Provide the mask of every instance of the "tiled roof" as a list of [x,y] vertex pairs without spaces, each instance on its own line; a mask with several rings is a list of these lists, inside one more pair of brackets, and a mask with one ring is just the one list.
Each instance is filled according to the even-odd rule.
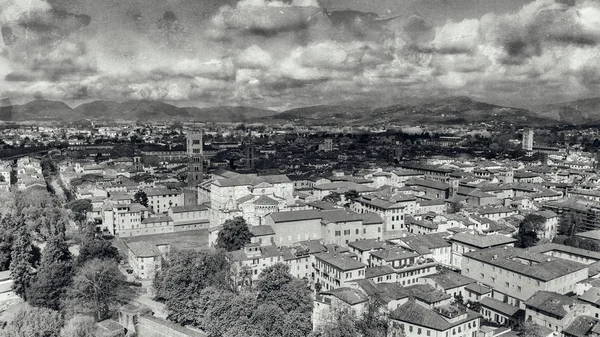
[[160,256],[161,254],[156,245],[150,242],[146,241],[140,241],[136,242],[131,242],[127,243],[128,248],[132,251],[135,256],[139,258],[142,257],[151,257]]
[[369,251],[375,249],[379,249],[384,248],[386,244],[384,242],[374,239],[367,239],[363,240],[359,240],[347,243],[348,246],[363,252],[365,251]]
[[322,219],[321,210],[302,210],[299,211],[274,212],[270,214],[275,223],[288,222],[308,220],[315,219]]
[[545,312],[550,313],[556,316],[563,318],[567,315],[570,310],[572,306],[578,303],[577,297],[568,297],[568,296],[552,292],[544,291],[537,291],[531,298],[525,302],[526,306],[529,306]]
[[275,233],[271,226],[266,225],[262,225],[260,226],[249,226],[250,231],[253,235],[254,236],[258,237],[259,236],[274,235]]
[[329,295],[333,296],[350,305],[354,305],[368,301],[368,297],[357,289],[352,288],[342,287],[343,288],[338,288],[326,291],[320,293],[324,295]]
[[487,287],[487,286],[475,283],[473,283],[466,286],[465,285],[465,289],[476,294],[483,295],[483,294],[487,294],[491,292],[491,288]]
[[598,305],[600,305],[600,288],[594,287],[592,287],[579,296],[579,300],[580,299],[586,302],[591,303]]
[[563,330],[563,334],[569,336],[582,337],[591,336],[593,332],[600,333],[600,321],[592,316],[578,316]]
[[402,241],[413,249],[417,249],[419,247],[424,247],[428,249],[432,249],[444,247],[450,247],[451,245],[446,239],[447,234],[443,233],[432,233],[434,234],[418,235],[410,235],[400,239]]
[[445,290],[463,286],[470,284],[476,283],[476,281],[468,277],[464,276],[459,273],[449,271],[442,274],[437,274],[426,276],[425,278],[433,280],[434,282]]
[[335,253],[318,253],[320,254],[315,254],[315,258],[323,261],[328,264],[332,265],[334,267],[343,271],[347,271],[352,270],[364,268],[366,267],[366,265],[356,260],[344,255]]
[[390,261],[405,259],[419,256],[419,254],[400,248],[388,248],[390,249],[385,249],[377,251],[370,253],[371,256],[379,258],[389,262]]
[[[466,253],[464,256],[475,260],[480,261],[523,275],[536,279],[544,281],[549,281],[575,272],[583,269],[587,269],[587,266],[579,263],[552,257],[542,254],[536,253],[513,247],[501,247],[499,248],[493,248]],[[532,265],[520,262],[518,260],[529,261],[533,261]]]
[[253,200],[253,204],[258,205],[262,205],[275,206],[279,205],[279,202],[267,196],[262,195],[254,201]]
[[373,278],[377,277],[391,274],[395,274],[395,272],[390,266],[384,265],[386,266],[367,267],[365,271],[366,278]]
[[434,180],[424,179],[413,179],[406,182],[406,186],[418,186],[435,189],[440,190],[446,190],[450,188],[450,185],[449,185],[445,183]]
[[572,255],[576,255],[581,256],[600,261],[600,253],[592,251],[574,247],[559,244],[555,243],[548,243],[540,245],[531,247],[530,246],[529,251],[538,253],[542,253],[544,254],[550,252],[563,252],[568,253]]
[[488,297],[483,297],[480,302],[481,306],[486,307],[504,315],[511,317],[515,316],[521,311],[522,311],[519,307],[513,306],[507,303],[505,303],[496,299]]
[[408,293],[413,297],[425,303],[430,304],[437,303],[451,298],[452,296],[442,291],[437,290],[430,285],[426,284],[415,284],[417,285],[412,285],[405,288]]
[[459,233],[452,236],[449,240],[463,243],[479,248],[486,248],[509,244],[516,242],[516,239],[512,238],[502,235],[479,235],[464,233]]
[[449,322],[440,314],[423,306],[418,304],[413,301],[408,301],[390,313],[390,317],[391,319],[413,324],[438,331],[445,331],[462,324],[475,319],[480,316],[480,315],[471,311],[467,311],[466,319],[457,320],[453,322]]
[[209,209],[204,205],[187,205],[185,206],[175,206],[171,207],[172,212],[175,213],[191,212],[198,211],[205,211]]

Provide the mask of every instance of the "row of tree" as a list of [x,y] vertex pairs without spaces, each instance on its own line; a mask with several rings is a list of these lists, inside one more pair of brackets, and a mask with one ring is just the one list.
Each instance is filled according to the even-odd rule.
[[[10,269],[14,292],[25,301],[26,305],[20,307],[2,332],[9,336],[92,336],[92,334],[81,334],[94,328],[94,323],[110,317],[115,307],[128,301],[133,295],[117,265],[121,258],[116,248],[109,242],[95,235],[92,227],[85,224],[78,212],[85,212],[89,208],[84,204],[70,204],[72,211],[64,208],[52,195],[37,191],[26,193],[17,193],[14,198],[14,203],[0,215],[0,270]],[[76,257],[71,253],[67,239],[67,228],[74,219],[83,224],[79,238],[79,253]]]

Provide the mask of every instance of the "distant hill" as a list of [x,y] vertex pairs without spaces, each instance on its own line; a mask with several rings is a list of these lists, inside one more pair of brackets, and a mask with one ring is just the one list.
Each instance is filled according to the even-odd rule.
[[56,120],[54,119],[67,120],[72,118],[73,109],[63,102],[46,100],[34,100],[34,101],[21,105],[12,105],[12,120],[16,121],[37,120]]
[[505,107],[476,101],[466,97],[449,97],[416,104],[402,104],[379,108],[366,108],[346,106],[319,106],[307,107],[286,111],[272,117],[274,120],[311,124],[316,123],[335,124],[339,123],[355,125],[402,124],[458,124],[488,122],[503,122],[529,124],[543,124],[554,123],[551,119],[539,116],[529,110],[516,108]]
[[476,101],[467,97],[450,97],[441,99],[425,100],[407,100],[402,104],[376,108],[368,107],[337,105],[323,105],[298,108],[282,112],[243,106],[221,106],[205,108],[189,107],[179,107],[159,101],[145,100],[120,102],[112,101],[95,101],[72,108],[60,101],[36,100],[23,105],[13,105],[10,113],[0,115],[13,121],[47,120],[70,121],[81,119],[143,121],[164,121],[177,120],[206,122],[281,123],[344,125],[434,124],[445,125],[487,122],[502,122],[524,124],[554,124],[558,120],[571,120],[575,122],[588,122],[592,120],[600,120],[600,114],[594,114],[600,103],[600,99],[581,101],[577,104],[571,103],[545,109],[546,113],[537,114],[525,109],[506,107]]
[[44,100],[36,100],[23,105],[13,105],[11,114],[5,114],[11,121],[50,120],[67,121],[81,119],[110,120],[146,120],[150,121],[173,120],[190,120],[210,122],[250,122],[256,119],[267,117],[279,113],[274,111],[242,106],[233,107],[225,106],[206,108],[187,107],[182,108],[159,101],[146,100],[121,102],[100,100],[82,104],[73,109],[63,102]]
[[184,108],[190,115],[190,119],[211,122],[240,122],[247,123],[254,122],[260,119],[272,116],[277,114],[280,112],[275,111],[249,107],[239,106],[217,106],[219,107],[200,108],[192,107]]
[[585,99],[555,104],[540,106],[533,109],[541,116],[558,120],[564,123],[579,125],[600,124],[600,98],[593,98],[589,99]]

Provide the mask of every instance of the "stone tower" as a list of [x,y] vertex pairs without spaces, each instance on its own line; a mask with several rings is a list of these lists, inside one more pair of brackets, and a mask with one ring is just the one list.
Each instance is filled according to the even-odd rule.
[[203,140],[203,133],[201,129],[191,128],[193,129],[188,130],[186,137],[188,166],[187,169],[187,185],[184,194],[184,205],[193,205],[197,204],[197,186],[202,182],[204,169]]

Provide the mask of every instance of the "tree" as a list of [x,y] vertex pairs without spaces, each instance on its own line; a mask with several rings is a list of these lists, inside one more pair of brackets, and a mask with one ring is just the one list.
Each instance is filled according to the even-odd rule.
[[75,316],[68,320],[60,332],[60,337],[90,337],[95,336],[96,327],[95,324],[96,323],[94,318],[90,316],[75,315]]
[[583,220],[582,214],[571,211],[563,213],[560,215],[557,231],[559,235],[564,235],[570,237],[574,236],[577,231],[578,227],[583,224]]
[[188,303],[204,289],[210,287],[231,291],[231,284],[229,276],[230,266],[224,254],[220,253],[213,253],[199,252],[188,250],[183,251],[175,251],[170,257],[170,261],[156,276],[154,282],[154,286],[156,290],[156,299],[165,301],[168,312],[175,316],[184,316],[188,314]]
[[241,217],[235,217],[234,219],[228,220],[223,224],[223,228],[219,231],[217,239],[216,247],[223,249],[228,252],[235,251],[243,248],[246,244],[250,243],[252,235],[245,220]]
[[332,192],[322,198],[322,202],[323,201],[335,204],[341,202],[341,195],[337,192]]
[[76,273],[70,286],[67,291],[67,295],[66,306],[70,312],[75,313],[92,315],[99,321],[108,318],[115,306],[127,303],[131,298],[133,294],[131,290],[126,284],[124,275],[118,270],[117,263],[112,260],[105,260],[95,259],[86,262]]
[[25,304],[26,305],[20,307],[13,313],[4,330],[2,330],[2,336],[9,337],[59,337],[60,330],[63,323],[60,312],[49,309],[33,307]]
[[93,207],[92,206],[91,200],[87,199],[79,199],[71,202],[67,204],[67,208],[73,212],[75,221],[81,223],[87,219],[87,213],[91,212]]
[[259,304],[271,302],[276,303],[286,313],[293,311],[297,311],[303,313],[312,313],[312,301],[310,295],[310,291],[305,281],[293,277],[289,272],[289,266],[282,263],[278,263],[263,270],[259,277],[256,288],[258,292],[257,299]]
[[134,202],[137,203],[138,203],[146,207],[148,207],[148,199],[147,194],[143,191],[139,190],[139,191],[135,193],[134,198]]
[[389,321],[386,314],[383,309],[384,307],[382,303],[375,299],[369,301],[365,310],[358,320],[356,326],[360,334],[364,337],[385,337],[388,335]]
[[515,329],[521,336],[526,337],[543,337],[545,336],[542,331],[542,327],[535,323],[531,321],[527,320],[522,323]]
[[88,261],[95,259],[106,260],[113,260],[118,263],[122,259],[116,247],[112,246],[111,242],[99,237],[92,236],[84,239],[84,240],[80,248],[79,255],[77,259],[77,264],[81,265]]
[[37,263],[37,259],[34,247],[29,232],[25,226],[21,225],[19,229],[15,232],[13,245],[12,247],[10,268],[13,281],[13,289],[16,294],[26,300],[26,290],[29,286],[32,279],[33,271]]
[[522,248],[527,248],[535,245],[539,241],[538,234],[539,232],[544,230],[545,218],[539,215],[535,214],[529,214],[520,222],[519,229],[514,239],[517,239],[516,246]]
[[59,309],[63,296],[72,279],[72,267],[71,254],[63,237],[58,235],[52,237],[46,246],[42,254],[42,258],[37,272],[32,281],[30,286],[27,290],[27,298],[29,303],[35,306],[46,307],[55,310]]
[[4,271],[9,269],[11,261],[11,257],[12,247],[14,239],[14,232],[16,228],[16,224],[12,215],[5,215],[0,218],[0,271]]

